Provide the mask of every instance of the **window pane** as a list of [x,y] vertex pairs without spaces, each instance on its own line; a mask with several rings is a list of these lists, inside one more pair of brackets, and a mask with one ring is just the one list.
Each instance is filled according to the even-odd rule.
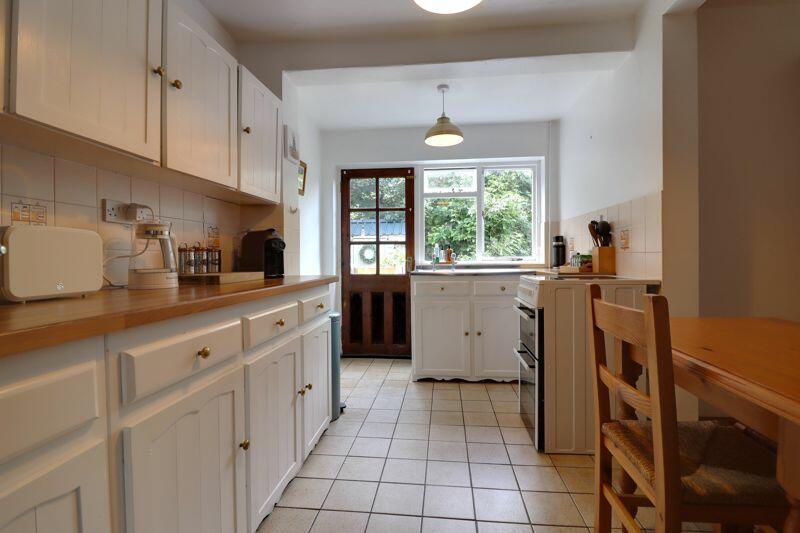
[[532,225],[533,209],[533,169],[485,169],[484,176],[484,256],[489,258],[522,256],[529,257],[533,255]]
[[375,212],[350,212],[350,240],[354,242],[363,241],[376,241],[376,216]]
[[376,208],[376,182],[375,178],[350,179],[350,208]]
[[401,275],[406,273],[406,248],[405,244],[380,244],[380,275]]
[[472,192],[477,191],[477,169],[473,168],[466,169],[446,169],[424,170],[424,193],[430,193]]
[[425,260],[431,260],[434,246],[437,242],[443,248],[449,243],[457,255],[457,261],[472,260],[476,259],[477,235],[477,198],[427,198],[425,202]]
[[389,211],[385,212],[380,212],[380,241],[390,241],[401,242],[406,240],[406,235],[405,212],[399,211]]
[[350,263],[351,265],[351,274],[356,275],[373,275],[377,273],[377,256],[376,245],[372,244],[352,244],[351,249]]
[[406,200],[405,189],[406,178],[391,177],[393,178],[381,178],[379,182],[380,207],[389,208],[401,208],[405,207]]

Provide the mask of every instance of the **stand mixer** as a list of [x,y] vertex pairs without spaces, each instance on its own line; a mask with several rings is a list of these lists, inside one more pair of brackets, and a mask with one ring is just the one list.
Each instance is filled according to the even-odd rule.
[[171,224],[166,224],[153,221],[135,223],[135,238],[146,240],[146,248],[140,253],[144,253],[153,241],[158,241],[160,246],[163,266],[159,268],[135,268],[132,265],[129,271],[128,289],[155,289],[178,288],[178,281],[176,245],[171,234]]

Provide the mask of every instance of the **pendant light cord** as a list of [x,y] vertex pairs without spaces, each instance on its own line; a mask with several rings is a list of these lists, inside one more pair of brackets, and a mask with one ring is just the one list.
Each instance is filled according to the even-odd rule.
[[445,92],[447,92],[443,90],[441,91],[442,95],[442,117],[446,116],[445,111]]

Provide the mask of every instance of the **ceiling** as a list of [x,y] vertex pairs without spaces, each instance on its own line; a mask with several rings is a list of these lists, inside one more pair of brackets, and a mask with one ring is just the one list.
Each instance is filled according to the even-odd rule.
[[423,11],[411,0],[200,0],[238,42],[258,42],[274,40],[302,40],[348,38],[371,35],[411,36],[441,32],[485,31],[541,25],[592,22],[632,17],[645,0],[485,0],[475,8],[465,13],[442,16]]
[[550,57],[526,58],[451,64],[320,70],[291,72],[287,76],[298,89],[298,97],[304,111],[314,118],[315,124],[323,130],[430,126],[441,112],[441,97],[436,90],[438,83],[447,83],[452,87],[446,98],[446,112],[457,125],[490,123],[521,122],[558,119],[570,109],[578,97],[600,73],[616,69],[628,56],[628,52],[617,52]]

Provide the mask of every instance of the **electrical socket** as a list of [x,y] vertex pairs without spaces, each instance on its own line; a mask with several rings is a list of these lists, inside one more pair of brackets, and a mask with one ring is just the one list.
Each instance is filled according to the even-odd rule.
[[125,202],[122,202],[109,199],[102,199],[102,212],[103,214],[102,219],[106,222],[124,224],[130,224],[137,221],[132,220],[127,217],[127,208],[129,204]]

